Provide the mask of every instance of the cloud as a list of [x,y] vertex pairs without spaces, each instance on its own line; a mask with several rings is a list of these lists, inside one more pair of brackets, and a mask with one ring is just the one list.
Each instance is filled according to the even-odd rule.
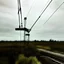
[[2,6],[10,8],[17,8],[17,1],[15,0],[0,0],[0,6]]
[[[53,1],[42,16],[41,17],[33,28],[31,32],[31,38],[32,40],[36,39],[40,40],[45,39],[47,40],[53,38],[51,39],[55,39],[62,40],[64,37],[64,33],[63,35],[64,31],[64,27],[63,29],[64,25],[64,20],[63,22],[64,18],[63,19],[64,15],[64,5],[62,5],[58,11],[53,15],[47,23],[43,26],[44,23],[50,16],[57,8],[63,1],[64,0],[59,1],[61,0],[53,0]],[[0,3],[0,39],[6,39],[10,40],[17,39],[19,40],[20,36],[19,38],[20,33],[15,31],[15,28],[18,27],[18,23],[17,10],[17,0],[1,0]],[[28,16],[27,25],[28,28],[30,28],[37,18],[41,13],[41,9],[43,12],[43,7],[44,9],[46,5],[45,5],[47,1],[49,2],[50,0],[42,1],[44,0],[35,0],[35,1],[31,10]],[[27,12],[28,12],[33,1],[34,0],[23,0],[21,1],[22,5],[21,3],[22,7],[22,13],[23,17],[26,16]]]

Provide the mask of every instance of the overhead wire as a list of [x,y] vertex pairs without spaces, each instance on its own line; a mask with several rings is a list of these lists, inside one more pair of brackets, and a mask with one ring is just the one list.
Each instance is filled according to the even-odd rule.
[[[27,13],[26,17],[28,20],[28,16],[33,6],[35,0],[33,0],[33,1],[28,12]],[[27,25],[27,22],[26,23]]]
[[43,25],[47,23],[48,21],[57,11],[64,3],[64,1],[52,14]]
[[41,18],[41,16],[45,11],[48,7],[52,1],[52,0],[49,2],[49,3],[40,15]]
[[[32,26],[31,25],[30,32],[34,26],[40,18],[42,15],[46,10],[51,3],[53,1],[51,0],[47,5],[43,11],[38,17]],[[47,20],[43,25],[46,24],[46,23],[54,14],[64,3],[64,1],[53,13]],[[27,18],[32,8],[34,1],[33,2],[27,14]],[[21,19],[21,26],[22,24],[22,14],[21,5],[20,7]],[[19,26],[20,24],[20,16],[19,18],[20,14],[18,14],[19,20]],[[21,31],[20,33],[20,40],[21,38]],[[19,2],[18,4],[18,8],[19,8]],[[19,0],[19,1],[20,1],[21,0]],[[21,4],[21,3],[20,2],[20,4]],[[20,10],[18,10],[18,11],[19,11]]]
[[51,0],[47,5],[43,11],[38,17],[32,26],[31,25],[30,32],[34,26],[40,18],[41,16],[46,10],[51,3],[53,1]]
[[49,0],[47,0],[47,1],[43,7],[44,7],[43,9],[42,7],[41,13],[42,11],[43,10],[44,10],[45,6],[48,4]]
[[33,6],[35,0],[33,0],[33,3],[32,3],[30,8],[26,16],[27,18]]

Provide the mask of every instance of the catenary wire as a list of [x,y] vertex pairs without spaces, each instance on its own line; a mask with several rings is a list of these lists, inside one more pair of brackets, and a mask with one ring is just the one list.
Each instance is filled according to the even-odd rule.
[[43,25],[47,23],[48,21],[57,11],[64,3],[64,1],[52,14]]
[[51,3],[53,1],[51,0],[48,4],[43,11],[39,16],[31,27],[30,30],[31,31],[34,26],[40,18],[41,16],[46,10]]
[[33,6],[35,0],[33,0],[33,3],[32,3],[30,8],[26,16],[27,18]]

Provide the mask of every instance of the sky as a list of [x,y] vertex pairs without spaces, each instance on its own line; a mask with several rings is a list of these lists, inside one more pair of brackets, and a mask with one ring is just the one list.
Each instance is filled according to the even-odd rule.
[[[38,21],[33,28],[30,33],[30,40],[51,40],[49,39],[58,40],[64,40],[64,4],[58,9],[54,15],[50,18],[46,24],[44,24],[46,21],[51,15],[60,5],[61,4],[64,2],[64,0],[53,0],[52,2],[41,17]],[[0,0],[0,40],[20,40],[20,32],[15,31],[15,28],[19,27],[18,26],[18,21],[19,23],[18,19],[18,15],[17,13],[18,5],[17,7],[18,3],[17,5],[17,0]],[[21,0],[22,14],[22,19],[23,17],[22,22],[24,22],[24,17],[28,16],[27,17],[27,28],[28,28],[30,29],[33,24],[38,17],[44,9],[46,6],[50,1],[51,0]],[[23,30],[21,33],[21,40],[23,40]],[[31,8],[31,10],[29,9]],[[30,10],[30,13],[29,11]]]

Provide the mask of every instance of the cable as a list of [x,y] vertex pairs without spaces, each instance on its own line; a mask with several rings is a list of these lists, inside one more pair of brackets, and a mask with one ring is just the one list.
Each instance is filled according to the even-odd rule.
[[51,0],[44,10],[43,11],[40,16],[43,14],[48,7],[52,1],[53,0]]
[[[44,7],[48,4],[49,0],[48,0],[44,6],[42,7]],[[42,11],[44,8],[40,11],[42,12]]]
[[30,8],[28,12],[26,17],[28,17],[29,14],[31,10],[35,0],[33,0],[33,3],[32,3]]
[[41,16],[45,11],[48,7],[52,1],[52,0],[48,3],[48,4],[40,15],[36,20],[30,29],[30,32],[34,26],[38,20],[39,20]]
[[64,3],[64,1],[53,13],[43,25],[46,24],[46,23],[54,14]]

